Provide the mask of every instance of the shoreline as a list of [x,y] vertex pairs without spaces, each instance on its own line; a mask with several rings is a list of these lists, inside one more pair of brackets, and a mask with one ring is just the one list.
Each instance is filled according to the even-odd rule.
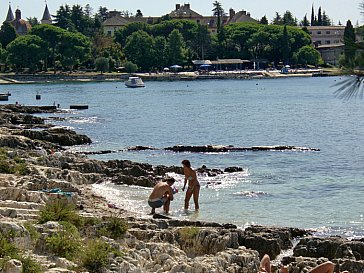
[[184,81],[205,80],[209,80],[213,79],[217,80],[240,79],[244,80],[255,79],[265,79],[286,78],[297,77],[330,76],[338,76],[341,74],[330,71],[327,72],[321,69],[293,70],[288,73],[281,73],[277,70],[265,71],[267,70],[256,71],[252,70],[230,71],[214,71],[201,73],[195,72],[182,72],[174,73],[170,72],[156,73],[135,73],[131,74],[125,73],[106,73],[102,74],[94,73],[59,73],[55,74],[51,73],[25,74],[0,74],[0,85],[11,84],[40,84],[47,83],[92,82],[125,81],[127,80],[129,76],[138,76],[147,81]]
[[[78,204],[82,204],[79,214],[101,218],[107,216],[119,217],[128,222],[129,228],[124,237],[117,240],[107,239],[114,244],[118,244],[124,255],[110,261],[109,265],[115,272],[135,272],[138,268],[142,272],[201,272],[204,267],[207,271],[224,272],[258,272],[259,262],[264,254],[269,254],[273,260],[284,251],[293,250],[293,254],[281,259],[293,268],[319,263],[323,260],[331,260],[352,273],[359,269],[364,269],[364,239],[348,240],[339,237],[329,238],[320,238],[313,236],[310,231],[291,227],[252,226],[242,230],[231,224],[176,219],[166,220],[138,216],[124,207],[110,206],[108,200],[92,192],[92,185],[106,181],[118,184],[152,187],[159,178],[169,172],[182,173],[181,167],[169,166],[155,166],[123,160],[99,161],[68,152],[65,146],[82,145],[91,141],[88,137],[66,129],[56,129],[49,125],[45,126],[44,119],[26,114],[41,111],[49,114],[54,110],[42,110],[37,107],[21,107],[0,105],[1,122],[0,145],[5,151],[3,155],[9,163],[26,169],[20,174],[0,173],[1,208],[0,213],[1,223],[0,230],[11,227],[21,227],[28,216],[34,216],[36,203],[43,207],[47,199],[58,198],[57,193],[46,193],[41,189],[59,189],[63,192],[72,192]],[[47,263],[40,261],[43,267],[49,267],[43,272],[64,272],[51,270],[55,267],[65,269],[70,263],[66,262],[55,264],[53,256],[41,249],[29,249],[29,245],[23,247],[38,259],[38,251],[47,257]],[[291,243],[295,238],[299,238],[299,243],[295,246]],[[46,223],[40,229],[46,230]],[[208,170],[217,172],[220,170]],[[26,212],[25,206],[29,207]],[[25,166],[19,164],[23,162]]]

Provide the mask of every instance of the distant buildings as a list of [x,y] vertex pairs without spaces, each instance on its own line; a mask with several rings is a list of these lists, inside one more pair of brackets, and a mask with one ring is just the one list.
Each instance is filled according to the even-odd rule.
[[308,26],[307,28],[311,37],[312,42],[316,49],[319,51],[324,62],[334,65],[337,65],[340,57],[344,52],[344,34],[345,26]]
[[343,44],[345,26],[308,26],[307,28],[311,37],[312,41],[315,46],[326,45],[336,45]]
[[[22,36],[23,35],[27,34],[31,28],[31,26],[29,22],[28,21],[21,18],[21,13],[20,9],[16,9],[15,14],[15,18],[13,12],[10,5],[9,6],[7,16],[5,22],[7,22],[11,23],[14,27],[18,35]],[[52,24],[52,21],[51,16],[49,12],[47,4],[46,5],[45,9],[41,22],[43,24]]]
[[[173,19],[181,19],[190,20],[195,22],[199,24],[207,26],[211,33],[216,33],[217,29],[217,16],[203,16],[191,9],[190,4],[176,4],[175,9],[168,14],[169,17]],[[134,22],[144,22],[150,24],[154,23],[161,19],[161,17],[125,17],[121,15],[121,12],[115,11],[109,11],[109,18],[105,20],[103,24],[104,28],[104,33],[108,35],[113,36],[116,31],[124,26],[129,23]],[[224,15],[221,20],[222,25],[239,22],[257,22],[255,19],[251,18],[250,13],[243,10],[236,13],[233,9],[230,8],[229,15]]]
[[[324,62],[336,65],[340,57],[344,51],[344,34],[345,26],[307,26],[308,31],[311,36],[312,42],[316,49],[320,52]],[[160,21],[163,17],[123,16],[120,11],[108,11],[108,17],[103,23],[104,34],[111,36],[114,36],[115,32],[126,25],[133,22],[143,22],[148,24],[152,24]],[[205,25],[211,33],[217,33],[217,16],[204,16],[191,9],[191,5],[189,3],[185,4],[176,4],[175,9],[166,15],[173,19],[182,19],[194,21],[198,24]],[[14,15],[10,5],[9,6],[5,22],[10,22],[14,27],[18,35],[26,35],[31,28],[30,22],[21,18],[21,13],[20,8],[16,10]],[[249,12],[242,10],[237,12],[233,9],[230,9],[228,14],[222,16],[221,21],[221,25],[226,25],[231,23],[248,22],[258,23],[258,21],[252,18]],[[52,24],[52,17],[46,3],[41,22],[41,24]]]
[[15,14],[15,18],[14,16],[10,4],[9,7],[7,15],[6,22],[8,22],[13,25],[18,35],[25,35],[31,28],[31,26],[29,22],[21,18],[21,11],[18,9],[16,9]]

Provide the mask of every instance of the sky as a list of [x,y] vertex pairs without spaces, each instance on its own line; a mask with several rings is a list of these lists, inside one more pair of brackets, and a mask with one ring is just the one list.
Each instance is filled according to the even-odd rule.
[[[320,6],[333,21],[336,26],[340,22],[345,25],[349,18],[354,26],[355,24],[364,25],[364,15],[360,14],[359,4],[364,2],[364,0],[268,0],[255,0],[251,1],[231,0],[220,0],[220,2],[227,13],[231,7],[236,11],[245,10],[251,13],[252,18],[259,19],[266,15],[270,23],[274,17],[276,12],[282,14],[289,9],[300,22],[306,14],[310,19],[312,4],[316,14]],[[141,10],[144,16],[160,16],[168,13],[175,9],[175,4],[179,4],[190,3],[191,9],[202,15],[208,16],[212,15],[212,3],[216,0],[192,0],[188,1],[154,0],[131,0],[133,1],[113,0],[104,1],[96,0],[46,0],[51,14],[54,15],[61,5],[67,4],[71,6],[77,4],[84,6],[89,3],[96,13],[99,6],[103,6],[111,10],[127,10],[135,14],[137,9]],[[10,0],[11,5],[14,13],[18,7],[22,12],[22,18],[25,19],[29,17],[36,17],[40,20],[44,10],[45,4],[45,0]],[[9,0],[4,0],[0,0],[0,21],[5,20],[9,4]]]

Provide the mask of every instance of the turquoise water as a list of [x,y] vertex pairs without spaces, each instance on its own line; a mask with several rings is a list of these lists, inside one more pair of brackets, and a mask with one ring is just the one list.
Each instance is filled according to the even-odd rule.
[[[70,104],[88,104],[90,109],[83,111],[70,111],[65,114],[48,114],[44,116],[61,116],[67,119],[56,124],[69,126],[91,137],[94,144],[76,149],[89,150],[121,150],[134,145],[142,145],[162,148],[178,144],[193,145],[218,144],[240,146],[277,145],[292,145],[319,148],[320,152],[249,152],[208,154],[174,153],[160,150],[154,151],[131,152],[125,151],[94,157],[98,159],[126,159],[154,164],[179,165],[182,159],[189,159],[196,168],[204,164],[210,168],[223,168],[229,166],[241,166],[245,172],[211,178],[199,177],[201,184],[201,209],[199,213],[183,213],[183,193],[178,193],[172,205],[172,214],[177,217],[234,223],[238,225],[261,224],[314,228],[324,234],[340,234],[351,237],[364,236],[364,213],[363,209],[364,177],[364,100],[341,101],[333,95],[335,88],[331,86],[342,79],[335,77],[325,78],[304,78],[249,80],[217,80],[174,82],[146,82],[146,87],[141,89],[127,89],[122,82],[73,84],[11,85],[2,86],[2,93],[11,92],[10,102],[35,105],[59,103],[61,107],[68,109]],[[99,189],[114,202],[144,214],[148,212],[145,200],[151,189],[104,185]],[[181,187],[182,177],[172,174],[178,179],[177,186]],[[43,97],[39,102],[34,99],[37,92]]]

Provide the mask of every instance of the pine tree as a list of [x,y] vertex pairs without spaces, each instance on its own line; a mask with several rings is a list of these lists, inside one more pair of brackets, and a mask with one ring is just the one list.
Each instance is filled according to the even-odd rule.
[[221,28],[221,24],[222,18],[224,14],[224,10],[220,2],[216,1],[213,4],[214,7],[212,11],[213,11],[213,15],[217,17],[217,31],[219,32]]
[[311,26],[315,26],[316,25],[315,22],[315,20],[314,7],[312,4],[311,18]]
[[288,34],[287,27],[285,24],[284,26],[282,40],[282,55],[284,63],[284,64],[288,64],[289,63],[290,51],[290,47],[289,38]]
[[344,44],[345,59],[348,64],[350,64],[354,61],[356,49],[355,42],[355,33],[354,28],[350,20],[348,20],[344,31]]
[[319,7],[318,11],[317,20],[317,24],[318,26],[322,26],[323,24],[322,16],[321,7]]
[[309,26],[310,25],[308,19],[307,18],[307,14],[306,14],[301,22],[301,25],[305,27]]
[[282,18],[281,16],[277,11],[276,14],[273,20],[273,24],[276,25],[282,25]]
[[331,25],[331,21],[329,17],[326,15],[325,11],[323,11],[322,20],[322,25],[325,26],[329,26]]
[[265,15],[261,18],[260,23],[261,24],[268,25],[268,21],[266,15]]

